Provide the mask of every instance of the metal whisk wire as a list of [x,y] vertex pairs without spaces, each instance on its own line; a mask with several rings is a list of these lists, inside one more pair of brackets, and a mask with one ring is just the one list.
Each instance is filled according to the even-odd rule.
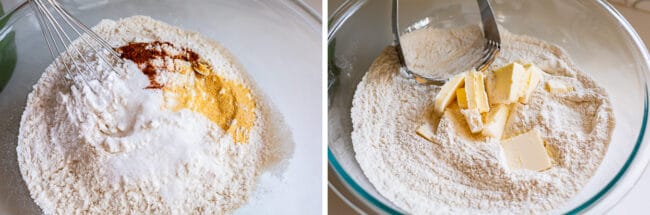
[[[86,45],[92,49],[96,56],[108,66],[111,70],[115,71],[113,64],[106,56],[105,52],[108,51],[108,56],[112,56],[117,62],[122,62],[122,60],[117,52],[103,39],[73,16],[58,3],[54,0],[29,0],[32,8],[41,26],[41,30],[51,55],[55,62],[55,66],[59,68],[65,67],[69,79],[72,78],[72,70],[71,66],[56,60],[58,55],[64,53],[71,57],[74,54],[78,55],[82,62],[72,61],[73,66],[78,73],[82,73],[80,63],[89,64],[87,57],[81,52],[77,46],[72,45],[73,40],[68,33],[69,31],[76,33]],[[89,82],[83,76],[79,76],[85,84]]]

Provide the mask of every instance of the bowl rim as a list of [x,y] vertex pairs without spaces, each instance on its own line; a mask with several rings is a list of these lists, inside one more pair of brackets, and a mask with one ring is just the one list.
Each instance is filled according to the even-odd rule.
[[[647,144],[643,144],[645,136],[648,118],[649,93],[647,75],[641,72],[644,84],[643,116],[639,134],[637,136],[635,145],[627,159],[621,168],[607,184],[594,195],[576,207],[564,213],[567,214],[575,214],[590,210],[612,194],[613,188],[616,187],[623,178],[631,179],[632,186],[625,187],[621,194],[604,210],[609,210],[628,194],[631,189],[640,179],[642,174],[648,166],[649,157],[646,155],[644,160],[640,160],[636,159],[640,151],[648,153],[650,150]],[[366,201],[361,201],[377,211],[390,214],[404,214],[405,212],[398,208],[397,209],[385,204],[364,190],[345,170],[340,164],[335,155],[330,147],[328,141],[328,162],[341,181],[345,184],[347,189],[352,189],[352,193],[356,194],[357,197],[361,196]],[[328,45],[332,43],[335,36],[341,26],[365,4],[368,0],[346,0],[336,9],[328,19]],[[611,16],[612,16],[628,35],[641,55],[644,62],[649,69],[650,67],[650,55],[645,45],[638,34],[627,20],[610,4],[604,0],[595,0],[595,2]],[[632,166],[640,170],[633,173],[627,172]],[[342,195],[337,192],[337,195],[342,198],[349,198],[346,196]],[[344,201],[349,204],[354,204],[350,201]],[[333,189],[338,189],[331,185],[329,185]]]

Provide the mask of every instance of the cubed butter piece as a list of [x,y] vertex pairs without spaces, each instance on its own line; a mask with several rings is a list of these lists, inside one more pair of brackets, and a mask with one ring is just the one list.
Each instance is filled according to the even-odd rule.
[[498,104],[493,106],[490,111],[485,118],[484,126],[483,127],[482,134],[485,136],[501,139],[504,129],[507,120],[509,115],[509,109],[508,105],[502,104]]
[[428,122],[425,122],[419,126],[416,130],[416,133],[420,136],[432,142],[433,142],[433,138],[435,135],[435,130],[433,126]]
[[465,79],[465,73],[461,73],[453,77],[443,85],[440,91],[436,96],[434,100],[434,114],[441,116],[445,109],[456,97],[456,90],[461,87],[464,83]]
[[430,119],[425,117],[426,120],[416,129],[416,134],[426,139],[431,142],[433,142],[433,138],[435,135],[439,121],[440,121],[440,116],[433,114]]
[[473,70],[468,72],[467,73],[465,79],[465,87],[467,102],[468,109],[477,109],[480,113],[484,113],[489,111],[489,106],[487,94],[485,90],[484,77],[483,73]]
[[501,144],[508,166],[512,169],[526,169],[536,171],[542,171],[548,169],[552,166],[551,160],[545,147],[543,141],[536,130],[531,130],[529,132],[519,135],[507,140],[502,141]]
[[458,106],[462,109],[466,109],[468,108],[467,101],[466,91],[465,88],[460,88],[456,90],[456,95]]
[[493,77],[491,77],[487,84],[487,91],[489,98],[490,104],[508,104],[513,103],[518,101],[521,94],[521,90],[523,87],[525,80],[526,71],[522,65],[518,63],[511,63],[493,71]]
[[551,79],[546,82],[546,88],[548,92],[556,94],[566,93],[570,92],[574,90],[574,88],[565,82],[561,80],[555,79]]
[[461,112],[464,115],[468,125],[471,132],[472,133],[478,133],[482,131],[484,126],[483,125],[482,117],[481,114],[478,109],[462,109]]
[[534,91],[539,83],[543,78],[542,73],[543,73],[541,69],[533,64],[526,64],[524,66],[526,73],[524,77],[525,82],[520,94],[519,102],[523,103],[527,103],[530,96]]

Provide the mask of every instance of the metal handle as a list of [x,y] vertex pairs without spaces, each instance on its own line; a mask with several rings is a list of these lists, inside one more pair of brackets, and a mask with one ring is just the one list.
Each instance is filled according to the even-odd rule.
[[[493,26],[497,26],[494,14],[491,6],[488,0],[477,0],[481,16],[481,18],[483,26],[484,35],[488,36],[489,35],[499,35],[498,28],[496,27],[490,27]],[[494,41],[500,43],[500,37],[495,37],[490,39]]]

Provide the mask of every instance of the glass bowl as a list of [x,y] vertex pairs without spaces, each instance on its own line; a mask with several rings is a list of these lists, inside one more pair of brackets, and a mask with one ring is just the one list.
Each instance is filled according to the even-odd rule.
[[[322,121],[321,114],[322,106],[321,91],[314,87],[322,84],[321,25],[319,17],[299,0],[265,1],[236,1],[218,0],[206,1],[140,0],[136,1],[122,0],[63,0],[64,7],[89,26],[93,26],[104,18],[115,19],[136,15],[146,15],[173,25],[200,33],[219,42],[233,54],[246,70],[260,89],[267,95],[284,117],[292,132],[295,145],[293,157],[286,168],[283,177],[276,177],[270,173],[262,175],[257,188],[246,205],[235,212],[253,214],[271,211],[283,214],[296,214],[306,211],[321,211],[321,201],[321,187],[322,154],[321,135]],[[19,124],[28,94],[46,67],[52,60],[44,41],[36,18],[32,14],[31,8],[21,3],[2,0],[8,15],[3,18],[1,24],[8,21],[0,30],[0,41],[11,40],[9,48],[0,50],[0,60],[12,55],[16,60],[0,61],[0,83],[3,89],[0,93],[0,214],[41,214],[39,207],[33,202],[20,174],[16,158],[16,147]],[[277,207],[290,203],[292,207]],[[1,80],[9,79],[5,86]]]
[[[492,0],[492,4],[498,23],[513,33],[533,36],[563,47],[578,66],[609,92],[617,122],[610,145],[602,163],[594,175],[578,194],[552,212],[569,214],[586,211],[602,213],[617,203],[636,182],[648,163],[650,156],[650,148],[645,138],[648,109],[647,76],[650,70],[650,59],[646,48],[628,22],[610,5],[604,1],[587,0],[573,1],[556,0],[540,1],[534,0],[518,1]],[[397,213],[405,212],[380,195],[363,173],[356,160],[350,136],[352,129],[350,114],[351,102],[357,85],[373,61],[392,40],[390,25],[390,1],[347,0],[330,15],[328,38],[329,45],[328,100],[328,157],[330,166],[338,177],[329,177],[337,182],[329,186],[356,209],[368,212]],[[400,2],[400,26],[408,26],[428,16],[434,27],[449,27],[481,23],[475,0],[452,1],[434,0],[414,0]]]

